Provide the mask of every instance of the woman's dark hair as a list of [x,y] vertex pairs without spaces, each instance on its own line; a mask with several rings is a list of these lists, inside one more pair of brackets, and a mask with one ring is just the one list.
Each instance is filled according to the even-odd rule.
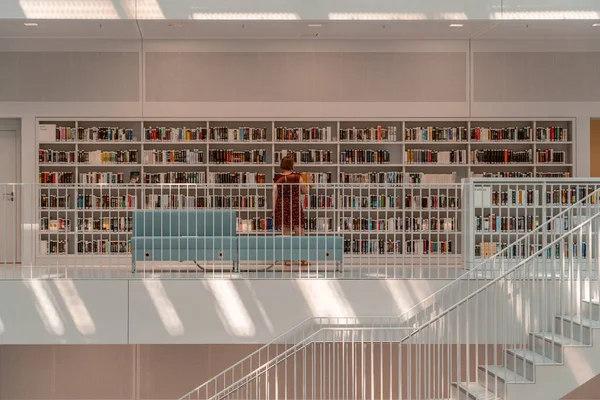
[[281,169],[285,171],[292,171],[294,168],[294,161],[292,157],[290,156],[284,156],[282,160],[280,166]]

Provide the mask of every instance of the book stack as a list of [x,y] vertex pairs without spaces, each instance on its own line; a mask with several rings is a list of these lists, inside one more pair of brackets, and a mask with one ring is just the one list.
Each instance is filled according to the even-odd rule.
[[74,183],[74,173],[70,172],[40,172],[38,175],[38,183],[47,184],[69,184]]
[[362,232],[377,231],[386,232],[384,231],[393,232],[399,232],[403,230],[403,222],[402,218],[388,218],[384,219],[368,218],[362,218],[356,217],[354,218],[340,218],[340,230],[346,232]]
[[381,126],[365,128],[355,128],[339,129],[339,141],[362,142],[369,142],[390,141],[395,142],[397,139],[397,128],[394,126],[389,126],[383,129]]
[[276,151],[274,155],[275,163],[280,163],[284,157],[289,156],[294,159],[294,163],[299,164],[314,164],[333,163],[333,155],[332,151],[327,150],[311,149],[306,150],[297,151],[291,150],[286,150]]
[[489,142],[492,141],[496,142],[501,141],[522,141],[527,142],[532,140],[532,127],[519,127],[497,128],[475,127],[471,129],[471,141]]
[[239,142],[262,141],[267,141],[267,128],[260,128],[242,127],[238,128],[218,127],[210,127],[210,141],[227,142]]
[[452,241],[432,241],[428,239],[418,239],[416,240],[409,240],[405,242],[405,253],[413,255],[441,254],[449,254],[453,253]]
[[532,150],[521,150],[499,149],[479,149],[471,151],[471,162],[474,164],[503,164],[518,163],[525,164],[533,162]]
[[103,127],[81,128],[78,129],[78,141],[105,142],[118,142],[135,141],[134,129],[114,127]]
[[410,194],[406,194],[405,197],[404,207],[408,209],[435,209],[458,208],[460,207],[460,200],[456,197],[444,195],[433,195],[425,196]]
[[560,127],[536,127],[536,140],[543,142],[551,142],[568,141],[568,129]]
[[402,203],[399,197],[391,195],[385,195],[382,194],[378,195],[361,196],[353,195],[338,195],[338,207],[345,209],[389,209],[402,208]]
[[108,172],[87,172],[85,173],[79,173],[79,183],[84,184],[106,183],[111,184],[121,184],[125,183],[125,177],[124,173]]
[[527,206],[540,205],[540,194],[539,190],[529,189],[509,189],[505,191],[496,191],[492,192],[492,197],[491,201],[494,206]]
[[[546,192],[546,204],[551,205],[564,205],[573,204],[585,198],[589,193],[585,188],[564,188],[560,189],[556,189]],[[591,205],[595,203],[595,199],[593,196],[590,200]],[[592,187],[588,190],[592,191]]]
[[357,183],[364,184],[362,183],[383,184],[398,184],[402,183],[403,179],[403,172],[380,172],[358,173],[348,173],[340,172],[339,179],[340,183]]
[[208,202],[206,196],[191,196],[180,194],[147,194],[145,197],[144,209],[197,209],[206,208]]
[[39,149],[39,164],[64,163],[75,163],[75,151],[63,151],[47,149]]
[[40,208],[45,209],[51,208],[54,209],[58,208],[65,209],[69,208],[70,200],[70,195],[59,196],[55,195],[50,195],[43,193],[40,196]]
[[305,230],[309,232],[318,232],[316,233],[333,232],[333,219],[329,217],[312,217],[306,219]]
[[539,216],[532,216],[534,215],[513,217],[505,216],[502,217],[494,214],[491,214],[486,217],[484,216],[478,216],[475,218],[476,232],[531,232],[541,225]]
[[209,162],[218,164],[241,163],[252,163],[257,164],[266,163],[267,157],[267,149],[239,150],[239,151],[232,149],[209,149]]
[[390,162],[390,155],[389,151],[385,150],[357,149],[347,149],[340,152],[340,164],[381,164]]
[[101,164],[139,163],[138,154],[138,150],[102,151],[97,150],[93,151],[79,151],[77,159],[78,163]]
[[206,127],[186,128],[174,128],[158,127],[154,128],[150,127],[145,129],[145,141],[150,142],[162,142],[166,141],[177,142],[190,142],[205,141],[207,138],[207,133],[208,129]]
[[237,217],[236,220],[236,228],[238,233],[257,232],[268,232],[273,231],[274,227],[273,218],[269,217],[264,218],[258,217],[246,219],[241,218]]
[[143,155],[143,160],[144,164],[200,164],[204,163],[204,154],[202,150],[195,149],[191,150],[184,149],[182,150],[144,150]]
[[326,127],[318,128],[320,127],[302,128],[276,127],[275,134],[276,141],[315,142],[317,141],[322,142],[327,142],[331,141],[331,127]]
[[104,239],[99,239],[90,241],[80,240],[77,245],[77,249],[78,253],[87,254],[106,254],[131,253],[131,245],[129,241],[115,241]]
[[454,142],[467,141],[467,128],[463,127],[414,127],[414,128],[405,128],[405,141],[412,142]]
[[266,174],[262,173],[244,172],[208,172],[208,183],[225,184],[250,184],[254,183],[261,184],[266,183]]
[[528,178],[533,177],[533,172],[520,172],[512,171],[510,172],[488,172],[478,173],[472,172],[471,175],[472,177],[493,178]]
[[59,232],[66,232],[70,231],[70,219],[60,218],[51,219],[47,217],[42,217],[40,221],[40,231]]
[[446,184],[455,183],[456,179],[456,173],[454,172],[450,174],[436,174],[414,173],[405,173],[405,183],[426,184]]
[[536,172],[536,177],[543,178],[560,178],[567,177],[565,178],[571,177],[571,173],[569,172]]
[[205,183],[205,172],[191,171],[193,172],[175,172],[153,173],[144,172],[144,183],[160,184],[162,183],[166,184],[199,183]]
[[84,194],[80,193],[77,197],[77,209],[135,209],[137,205],[137,195],[128,194],[119,196],[102,195],[100,197],[93,194]]
[[539,149],[536,152],[537,163],[566,163],[566,155],[565,151],[556,151],[552,149],[547,149],[543,150]]
[[332,196],[328,195],[318,194],[311,194],[304,196],[304,207],[307,209],[327,209],[335,207],[334,201]]
[[459,150],[439,151],[427,149],[407,149],[405,152],[406,163],[411,164],[467,164],[467,154],[466,150]]
[[207,206],[210,208],[238,208],[242,209],[257,208],[266,208],[266,200],[264,196],[252,195],[214,195],[209,197]]
[[57,142],[74,141],[76,140],[77,136],[77,132],[76,128],[72,127],[63,127],[57,126],[56,128],[56,132],[55,139]]
[[87,217],[84,218],[80,217],[77,220],[77,232],[114,232],[119,233],[132,231],[133,217],[103,217],[99,218]]
[[402,241],[398,241],[381,239],[344,239],[344,253],[349,254],[384,254],[389,253],[394,254],[402,254],[403,247],[404,245]]

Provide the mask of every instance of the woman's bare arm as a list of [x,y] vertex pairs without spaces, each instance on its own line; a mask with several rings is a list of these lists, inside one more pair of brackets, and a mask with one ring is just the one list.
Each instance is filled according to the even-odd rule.
[[310,187],[309,183],[305,182],[303,176],[302,178],[302,174],[300,177],[301,189],[302,194],[309,194]]

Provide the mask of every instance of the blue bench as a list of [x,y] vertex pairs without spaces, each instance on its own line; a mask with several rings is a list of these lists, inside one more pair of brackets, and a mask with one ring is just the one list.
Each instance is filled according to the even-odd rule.
[[293,262],[302,260],[311,261],[330,261],[335,262],[336,268],[340,270],[343,260],[343,238],[339,236],[255,236],[239,237],[238,252],[239,261],[279,261],[284,260]]
[[132,252],[132,272],[136,272],[136,261],[216,261],[231,262],[234,270],[239,270],[239,263],[251,261],[301,261],[333,261],[339,271],[343,260],[343,238],[338,236],[236,236],[236,213],[232,210],[138,210],[133,213],[133,230],[131,242]]
[[131,244],[132,250],[132,272],[136,272],[136,261],[231,261],[235,269],[237,258],[236,213],[231,210],[139,210],[134,212]]

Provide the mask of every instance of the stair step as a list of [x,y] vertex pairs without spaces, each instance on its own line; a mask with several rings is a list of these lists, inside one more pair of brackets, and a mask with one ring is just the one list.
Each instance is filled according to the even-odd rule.
[[480,366],[479,369],[487,373],[489,376],[488,381],[490,378],[494,381],[494,376],[503,381],[507,383],[534,383],[504,366],[487,366],[489,367]]
[[497,396],[492,392],[475,382],[470,382],[468,383],[464,382],[459,383],[453,383],[454,386],[458,388],[458,390],[467,395],[468,398],[474,400],[500,400],[501,398]]
[[560,318],[565,321],[573,322],[575,324],[581,325],[587,327],[596,328],[600,328],[600,321],[593,320],[589,318],[582,317],[576,316],[575,317],[569,316],[562,316],[558,318]]
[[582,343],[570,338],[565,337],[557,333],[547,332],[543,332],[539,333],[535,333],[534,336],[552,342],[560,344],[564,346],[583,346]]
[[560,364],[555,361],[536,352],[529,350],[516,350],[508,349],[507,352],[515,355],[520,358],[525,360],[535,365],[556,365]]

